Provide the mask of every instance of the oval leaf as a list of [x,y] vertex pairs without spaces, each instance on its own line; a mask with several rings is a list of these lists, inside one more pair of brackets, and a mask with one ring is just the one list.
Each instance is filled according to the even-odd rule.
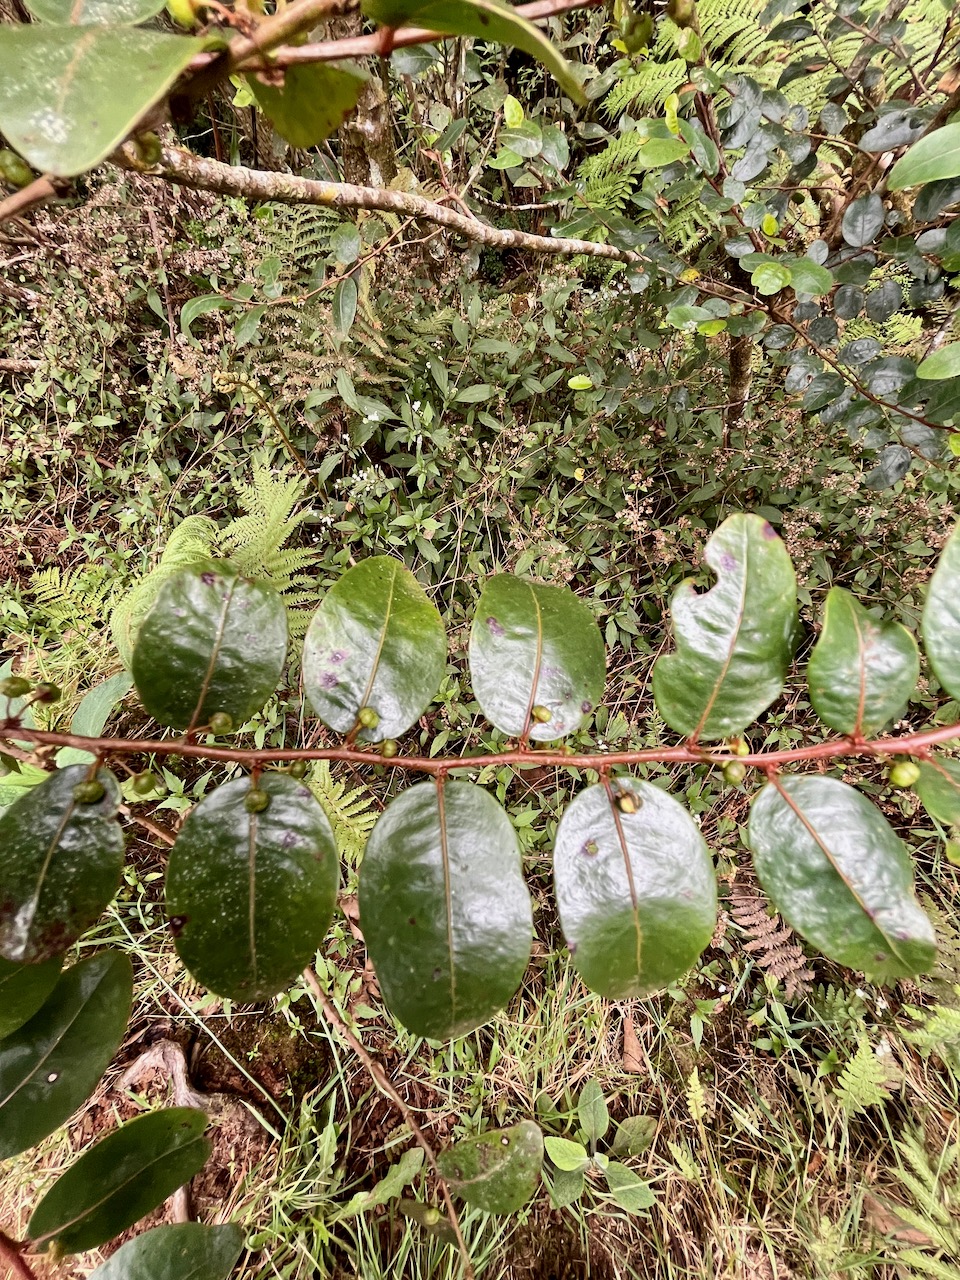
[[935,674],[943,688],[954,698],[960,698],[960,524],[957,524],[944,547],[929,585],[921,622],[921,630],[926,653]]
[[390,803],[371,833],[361,867],[359,891],[361,926],[387,1004],[403,1024],[416,1034],[439,1039],[463,1034],[483,1024],[508,1002],[518,987],[529,958],[533,935],[531,903],[522,875],[517,837],[505,812],[487,792],[468,782],[438,785],[430,781],[406,790]]
[[418,719],[438,690],[446,665],[446,636],[440,616],[411,572],[397,558],[382,556],[368,558],[346,572],[324,598],[311,623],[304,645],[303,678],[308,699],[322,721],[337,732],[347,733],[357,728],[360,709],[369,707],[378,717],[377,724],[360,729],[358,736],[369,742],[398,737]]
[[539,1183],[544,1151],[543,1136],[538,1126],[532,1121],[525,1121],[510,1128],[488,1131],[476,1137],[461,1141],[437,1156],[439,1172],[452,1189],[468,1204],[489,1213],[498,1214],[514,1214],[533,1197]]
[[888,177],[888,188],[894,192],[909,187],[954,177],[960,175],[960,120],[935,130],[916,142],[892,168]]
[[351,275],[342,279],[335,288],[332,304],[333,327],[342,335],[348,334],[356,316],[358,301],[358,287],[356,279]]
[[928,970],[935,958],[934,933],[913,892],[911,863],[905,847],[879,811],[861,793],[834,779],[820,776],[790,777],[770,781],[754,802],[749,821],[749,841],[757,873],[765,891],[792,927],[827,956],[882,983]]
[[589,988],[608,998],[625,999],[658,991],[690,968],[709,942],[717,920],[716,881],[707,847],[695,823],[681,805],[659,788],[643,781],[620,779],[620,789],[630,795],[635,812],[622,811],[614,794],[601,783],[587,788],[574,799],[559,824],[553,858],[555,889],[562,927],[574,965]]
[[827,595],[823,629],[810,657],[807,678],[813,708],[826,725],[842,733],[859,736],[874,734],[901,712],[915,688],[919,675],[919,653],[915,639],[906,628],[893,621],[877,622],[850,592],[833,587]]
[[916,369],[916,376],[923,380],[942,380],[960,377],[960,342],[954,342],[946,345],[925,358]]
[[0,1039],[4,1038],[28,1021],[44,1003],[53,989],[62,968],[62,956],[56,956],[44,963],[23,965],[0,959]]
[[90,1280],[228,1280],[243,1248],[243,1233],[237,1225],[207,1226],[196,1223],[183,1223],[155,1228],[126,1243],[91,1274]]
[[329,64],[292,65],[284,70],[282,85],[265,84],[256,74],[243,77],[262,110],[282,137],[293,146],[306,149],[315,145],[334,132],[355,108],[366,78],[355,71]]
[[844,240],[850,245],[856,247],[863,247],[872,243],[883,227],[885,216],[883,203],[879,195],[869,194],[853,201],[844,213],[841,224],[841,229]]
[[28,0],[26,7],[38,21],[64,25],[120,25],[141,23],[162,11],[165,0]]
[[578,1172],[590,1163],[590,1158],[584,1147],[578,1142],[560,1137],[547,1136],[544,1140],[546,1153],[557,1169],[566,1172]]
[[706,594],[698,594],[692,582],[682,583],[670,602],[677,652],[659,657],[653,668],[653,691],[657,706],[666,723],[678,732],[695,739],[718,740],[738,732],[751,723],[780,694],[794,651],[798,623],[795,572],[783,543],[768,522],[754,514],[736,514],[725,520],[706,544],[705,558],[719,580]]
[[75,800],[74,789],[89,780],[89,766],[76,765],[57,771],[7,809],[0,818],[0,956],[14,962],[36,963],[65,952],[100,916],[118,888],[123,862],[123,835],[116,817],[121,795],[114,775],[103,768],[96,775],[104,790],[102,798],[90,804]]
[[[503,732],[540,741],[554,740],[576,731],[602,698],[605,678],[605,657],[602,636],[591,611],[569,588],[546,585],[511,575],[499,575],[487,579],[478,603],[469,641],[469,663],[474,692],[485,716]],[[548,713],[550,718],[542,720],[538,716]]]
[[210,1140],[203,1135],[209,1119],[203,1111],[184,1107],[159,1110],[132,1120],[95,1144],[64,1172],[35,1208],[28,1226],[28,1235],[40,1253],[55,1243],[58,1256],[91,1249],[116,1237],[159,1205],[203,1168],[211,1150]]
[[208,725],[213,714],[226,713],[236,729],[260,709],[276,689],[285,662],[287,639],[286,610],[278,594],[270,585],[241,577],[235,567],[224,561],[204,561],[175,573],[165,580],[150,611],[140,625],[132,660],[132,672],[137,691],[146,710],[160,723],[178,729],[191,729]]
[[936,820],[948,826],[960,826],[960,762],[935,753],[927,759],[917,762],[921,774],[914,787],[927,813]]
[[59,979],[47,1001],[33,1018],[0,1043],[0,1159],[6,1159],[30,1147],[60,1126],[92,1093],[125,1034],[132,1001],[132,966],[126,955],[106,951],[72,967]]
[[193,59],[216,41],[129,27],[20,25],[0,25],[0,129],[11,146],[37,170],[67,178],[96,166],[120,144],[147,109],[161,98]]
[[650,1186],[631,1170],[618,1162],[611,1162],[603,1172],[613,1201],[622,1209],[630,1213],[638,1213],[650,1208],[655,1204],[655,1196]]
[[245,777],[218,788],[190,811],[171,853],[166,879],[166,908],[176,935],[176,947],[181,960],[197,980],[217,994],[239,1002],[261,1001],[286,989],[312,960],[331,921],[338,884],[338,858],[333,832],[325,813],[308,789],[284,773],[268,772],[259,779],[258,788],[270,798],[264,811],[250,813],[244,805],[252,786]]

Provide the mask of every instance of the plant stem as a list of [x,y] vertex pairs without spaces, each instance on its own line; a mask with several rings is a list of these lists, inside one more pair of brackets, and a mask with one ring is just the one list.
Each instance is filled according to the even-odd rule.
[[17,1243],[0,1229],[0,1260],[5,1261],[10,1269],[11,1274],[18,1277],[22,1280],[37,1280],[36,1275],[24,1259]]
[[309,967],[304,970],[304,977],[310,988],[317,1005],[330,1025],[342,1036],[359,1059],[376,1087],[386,1095],[402,1116],[407,1126],[424,1152],[427,1162],[437,1179],[449,1220],[457,1242],[462,1261],[464,1280],[474,1280],[474,1272],[467,1247],[460,1226],[458,1216],[446,1183],[439,1170],[434,1151],[422,1131],[412,1110],[393,1085],[381,1064],[372,1058],[359,1040],[344,1022],[321,986],[315,972]]

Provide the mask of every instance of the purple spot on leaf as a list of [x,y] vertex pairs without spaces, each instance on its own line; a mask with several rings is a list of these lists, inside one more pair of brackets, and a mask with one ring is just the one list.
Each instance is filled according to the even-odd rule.
[[585,714],[589,713],[592,709],[593,704],[590,700],[586,699],[581,703],[581,712]]
[[337,649],[332,652],[330,656],[330,661],[336,665],[345,661],[348,655],[345,651]]
[[762,530],[763,536],[768,540],[777,538],[778,536],[776,532],[770,523],[765,521]]
[[214,573],[207,571],[201,574],[201,581],[206,585],[211,586],[217,581]]
[[336,687],[339,682],[337,676],[331,672],[324,672],[320,678],[320,686],[324,689],[331,689]]
[[492,636],[499,638],[505,635],[505,629],[496,618],[491,616],[486,619],[486,624]]
[[735,558],[727,552],[721,558],[720,563],[720,567],[724,570],[728,572],[735,570],[737,566],[737,562]]

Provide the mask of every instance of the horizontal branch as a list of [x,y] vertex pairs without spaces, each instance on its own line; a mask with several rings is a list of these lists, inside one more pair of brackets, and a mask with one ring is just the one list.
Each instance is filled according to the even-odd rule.
[[331,208],[376,210],[423,219],[445,227],[471,241],[502,249],[517,249],[559,256],[588,255],[632,263],[644,260],[638,254],[606,244],[567,238],[542,236],[516,230],[502,229],[415,194],[387,189],[308,179],[290,174],[255,170],[202,157],[177,147],[163,146],[158,163],[146,169],[134,146],[128,142],[112,158],[119,166],[195,189],[257,201],[312,205]]
[[378,765],[437,776],[460,770],[473,770],[493,766],[552,766],[601,771],[616,765],[659,764],[718,765],[736,762],[767,772],[786,765],[843,758],[928,754],[931,747],[960,737],[960,723],[912,734],[865,740],[849,738],[831,739],[806,747],[739,755],[730,751],[712,751],[690,744],[623,752],[568,754],[559,749],[527,750],[518,748],[498,753],[455,757],[385,756],[373,749],[366,751],[352,747],[252,749],[210,746],[185,739],[130,739],[93,737],[21,727],[11,720],[0,727],[0,741],[32,742],[39,746],[80,748],[100,757],[141,755],[180,756],[259,767],[265,764],[323,760]]

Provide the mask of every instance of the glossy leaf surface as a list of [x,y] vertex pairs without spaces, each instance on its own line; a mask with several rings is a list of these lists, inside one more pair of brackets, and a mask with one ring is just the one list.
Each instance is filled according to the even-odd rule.
[[0,128],[7,140],[35,169],[63,177],[75,176],[101,163],[124,139],[143,113],[163,96],[196,55],[209,46],[210,41],[132,27],[68,26],[6,24],[0,27]]
[[512,5],[496,0],[362,0],[361,8],[364,14],[379,23],[391,26],[411,25],[446,34],[469,36],[518,48],[529,54],[543,64],[570,97],[577,102],[585,101],[582,89],[570,65],[542,31],[532,23],[515,12]]
[[895,621],[876,621],[850,592],[833,587],[827,595],[823,629],[810,657],[807,678],[813,708],[826,725],[842,733],[874,735],[902,711],[914,690],[919,676],[919,655],[916,641],[907,629]]
[[250,813],[244,803],[252,788],[248,779],[239,779],[217,788],[189,813],[172,850],[166,875],[166,908],[173,925],[179,957],[197,980],[219,995],[243,1002],[262,1001],[286,989],[313,959],[332,918],[338,883],[338,858],[333,832],[323,809],[306,787],[282,772],[266,772],[257,785],[270,799],[266,810]]
[[362,929],[388,1006],[411,1032],[438,1039],[464,1034],[487,1021],[510,1000],[519,985],[530,954],[533,934],[530,898],[522,876],[518,841],[506,813],[487,792],[469,783],[447,783],[441,793],[434,782],[426,782],[401,793],[385,810],[369,838],[360,873],[359,899]]
[[158,1227],[129,1241],[91,1274],[90,1280],[228,1280],[243,1248],[243,1233],[237,1225],[207,1226],[196,1223],[183,1223]]
[[50,994],[59,976],[62,965],[62,956],[57,956],[41,964],[18,964],[0,959],[0,1040],[5,1037],[28,1021],[40,1008]]
[[74,765],[49,775],[48,779],[22,796],[0,816],[0,957],[15,962],[36,963],[62,953],[97,920],[116,892],[121,875],[124,841],[117,817],[120,794],[115,777],[103,768],[96,775],[105,790],[101,800],[86,804],[75,800],[74,789],[88,778],[88,766]]
[[882,983],[922,972],[934,962],[935,948],[933,929],[914,896],[911,863],[905,847],[877,808],[863,794],[834,779],[821,776],[788,776],[767,784],[754,802],[749,821],[749,841],[758,877],[775,906],[796,931],[829,957]]
[[[75,734],[96,737],[102,734],[108,718],[118,704],[133,686],[130,674],[124,671],[109,677],[99,683],[83,697],[71,721],[70,732]],[[90,752],[66,745],[57,751],[55,758],[58,769],[77,763],[93,763],[94,757]]]
[[139,1117],[121,1126],[90,1148],[60,1176],[35,1209],[28,1225],[28,1235],[41,1253],[55,1243],[58,1254],[82,1252],[109,1241],[150,1212],[203,1168],[212,1148],[204,1133],[209,1119],[202,1110],[180,1107],[160,1110]]
[[29,0],[26,6],[35,18],[41,22],[69,25],[113,25],[134,24],[143,22],[160,12],[164,7],[164,0]]
[[706,544],[705,560],[718,576],[717,584],[701,595],[690,581],[681,584],[672,597],[671,608],[676,651],[659,657],[652,670],[655,702],[666,723],[680,734],[704,740],[718,740],[744,729],[779,696],[794,652],[797,630],[796,582],[793,567],[783,543],[768,522],[756,515],[738,513],[725,520]]
[[282,86],[267,85],[255,75],[246,76],[245,80],[260,106],[281,136],[294,147],[309,148],[334,133],[356,106],[365,78],[354,71],[328,64],[294,65],[284,70]]
[[[486,580],[478,603],[469,641],[469,663],[473,690],[484,714],[500,730],[515,737],[526,733],[536,741],[555,740],[577,730],[602,697],[605,678],[604,644],[596,621],[587,606],[567,588],[546,585],[511,575],[497,575]],[[549,720],[537,719],[538,710],[549,714]]]
[[686,971],[710,941],[716,922],[717,904],[716,880],[707,847],[695,823],[681,805],[657,786],[632,779],[621,780],[638,805],[635,812],[624,812],[602,783],[587,788],[574,799],[560,820],[554,853],[554,882],[561,923],[574,965],[590,989],[610,999],[624,999],[656,992]]
[[960,826],[960,762],[940,754],[932,754],[929,759],[918,761],[920,775],[914,787],[927,813],[936,820],[949,826]]
[[303,677],[308,699],[324,723],[339,733],[349,733],[356,725],[361,708],[371,708],[378,718],[376,725],[360,729],[359,737],[369,742],[398,737],[418,719],[438,690],[446,665],[446,636],[440,616],[411,572],[397,559],[387,556],[370,557],[346,572],[324,598],[311,623],[304,646]]
[[929,585],[921,623],[921,629],[925,651],[935,674],[943,688],[954,698],[960,698],[960,524],[954,529],[944,547]]
[[887,184],[891,192],[960,175],[960,122],[953,122],[928,134],[913,145],[897,162],[890,171]]
[[24,1151],[60,1126],[92,1093],[125,1034],[132,1001],[132,970],[129,958],[117,952],[103,952],[70,968],[61,976],[49,997],[36,1015],[0,1043],[0,1160]]
[[532,1121],[525,1121],[510,1128],[488,1131],[476,1137],[461,1141],[437,1156],[440,1172],[451,1188],[469,1205],[494,1214],[510,1214],[516,1212],[532,1198],[539,1184],[544,1151],[543,1136],[538,1126]]
[[177,572],[165,580],[150,611],[141,624],[132,659],[132,672],[137,691],[148,713],[162,724],[179,729],[204,726],[219,712],[230,716],[235,729],[261,708],[277,687],[286,657],[287,633],[286,610],[277,592],[268,584],[243,578],[227,561],[206,561]]

